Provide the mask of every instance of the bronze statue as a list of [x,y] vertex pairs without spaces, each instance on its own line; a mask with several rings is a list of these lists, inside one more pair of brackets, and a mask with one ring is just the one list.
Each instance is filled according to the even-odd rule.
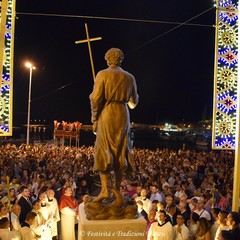
[[[130,140],[129,136],[130,132],[130,118],[128,106],[131,109],[135,108],[138,103],[138,99],[137,88],[134,76],[121,68],[120,65],[124,58],[123,52],[117,48],[111,48],[105,55],[105,59],[107,62],[108,68],[105,69],[98,72],[94,84],[93,90],[90,96],[93,129],[96,134],[94,171],[99,171],[101,182],[101,193],[92,201],[96,203],[109,198],[109,189],[113,187],[117,190],[119,190],[124,171],[134,171],[134,167],[130,150]],[[114,171],[114,182],[113,186],[108,186],[110,171]],[[119,205],[119,200],[116,200],[114,204]]]

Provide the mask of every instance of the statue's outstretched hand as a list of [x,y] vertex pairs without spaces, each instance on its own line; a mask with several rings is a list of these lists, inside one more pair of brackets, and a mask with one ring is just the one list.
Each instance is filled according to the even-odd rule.
[[96,120],[93,124],[93,132],[96,136],[97,128],[97,122]]

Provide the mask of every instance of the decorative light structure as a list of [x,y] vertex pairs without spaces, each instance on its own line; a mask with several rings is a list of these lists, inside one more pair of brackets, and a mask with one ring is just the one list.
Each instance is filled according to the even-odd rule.
[[0,136],[12,136],[12,107],[13,85],[13,76],[14,42],[15,15],[15,0],[0,0],[0,74],[1,78],[0,83]]
[[214,83],[214,97],[212,141],[212,148],[221,150],[224,149],[228,150],[236,148],[236,133],[237,117],[238,89],[238,0],[218,0],[216,3],[216,27],[215,60]]

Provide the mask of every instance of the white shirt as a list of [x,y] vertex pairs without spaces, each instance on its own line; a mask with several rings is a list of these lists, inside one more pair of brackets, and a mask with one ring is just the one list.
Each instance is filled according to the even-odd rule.
[[21,230],[21,226],[19,221],[19,217],[15,214],[12,212],[11,213],[11,220],[13,228],[14,229],[17,231],[20,231]]
[[227,226],[222,226],[220,225],[217,230],[216,233],[214,240],[216,240],[221,239],[219,237],[222,230],[229,230],[229,227]]
[[199,217],[202,217],[208,220],[209,222],[211,220],[211,216],[207,210],[203,209],[199,211],[200,210],[197,210],[193,211],[199,215]]
[[187,228],[185,224],[184,224],[180,226],[180,232],[177,230],[179,226],[177,225],[174,226],[175,238],[175,240],[187,240],[189,237],[189,231],[188,226]]
[[149,212],[152,208],[152,203],[148,198],[144,198],[144,199],[141,197],[136,197],[135,199],[136,203],[137,201],[141,201],[143,204],[142,209],[148,214]]
[[151,202],[155,201],[153,200],[158,200],[160,202],[164,201],[163,200],[162,195],[158,192],[155,194],[152,193],[150,199]]
[[175,197],[179,197],[179,198],[185,194],[185,191],[183,190],[179,190],[181,191],[176,191],[174,195]]
[[147,240],[174,240],[174,231],[173,227],[170,222],[168,222],[161,226],[157,225],[160,223],[156,222],[153,222],[155,223],[152,223],[148,233]]
[[35,236],[36,236],[32,229],[28,227],[24,226],[26,227],[21,228],[21,230],[22,240],[36,240]]

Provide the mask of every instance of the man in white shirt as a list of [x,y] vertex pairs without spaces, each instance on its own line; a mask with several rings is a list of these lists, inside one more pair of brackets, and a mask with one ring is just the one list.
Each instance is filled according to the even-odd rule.
[[31,227],[36,235],[38,235],[42,237],[38,240],[52,240],[51,232],[47,222],[42,213],[41,208],[41,200],[35,200],[37,201],[33,202],[33,208],[32,212],[36,213],[37,215],[37,219],[33,224]]
[[159,190],[157,186],[156,185],[152,185],[154,186],[151,186],[151,193],[150,200],[151,202],[155,200],[159,200],[157,201],[161,202],[163,201],[163,197],[162,196],[159,192]]
[[166,213],[164,210],[160,210],[157,218],[158,222],[156,222],[152,223],[150,228],[148,234],[147,240],[174,240],[174,231],[173,227],[170,222],[167,222],[166,219]]
[[21,233],[22,236],[22,240],[35,240],[41,236],[36,235],[32,229],[31,228],[31,227],[37,219],[37,214],[34,212],[29,212],[26,217],[26,219],[24,223],[22,224]]
[[21,240],[21,236],[19,232],[14,230],[14,229],[10,231],[10,222],[8,218],[6,217],[4,217],[0,219],[0,239],[3,240]]
[[47,193],[49,208],[49,218],[51,221],[51,227],[52,239],[57,239],[58,233],[57,222],[60,221],[60,216],[59,212],[57,199],[53,196],[55,196],[55,192],[51,189],[48,189]]
[[20,223],[19,218],[21,211],[21,206],[17,204],[14,204],[11,209],[11,220],[12,226],[14,230],[19,231],[21,230],[21,226]]
[[219,224],[219,226],[216,232],[216,234],[214,238],[214,240],[222,239],[220,238],[221,234],[221,231],[224,230],[229,230],[229,227],[228,227],[226,222],[227,218],[228,212],[227,212],[223,210],[221,210],[218,215],[218,220],[217,220]]
[[196,206],[196,210],[194,212],[198,214],[200,219],[200,217],[207,219],[209,221],[211,220],[211,216],[209,212],[208,211],[204,209],[204,201],[201,199],[199,199]]
[[[146,189],[142,189],[140,195],[140,197],[136,197],[135,200],[136,203],[138,207],[138,212],[140,213],[145,217],[146,214],[147,216],[149,212],[152,208],[152,203],[147,197],[147,193]],[[146,212],[142,214],[142,213],[142,211]]]
[[6,240],[10,239],[9,236],[9,231],[10,233],[9,228],[10,224],[9,223],[9,219],[6,217],[4,217],[0,219],[0,239]]
[[178,214],[176,218],[176,220],[177,224],[174,227],[175,236],[175,240],[188,240],[189,238],[189,230],[184,223],[184,217],[180,214]]
[[185,192],[181,187],[180,185],[176,185],[175,188],[176,191],[174,195],[175,197],[179,198],[185,194]]
[[219,226],[218,219],[218,215],[221,209],[217,208],[212,208],[211,210],[211,214],[213,221],[213,223],[211,227],[211,234],[213,238],[213,240],[215,236],[218,228]]

